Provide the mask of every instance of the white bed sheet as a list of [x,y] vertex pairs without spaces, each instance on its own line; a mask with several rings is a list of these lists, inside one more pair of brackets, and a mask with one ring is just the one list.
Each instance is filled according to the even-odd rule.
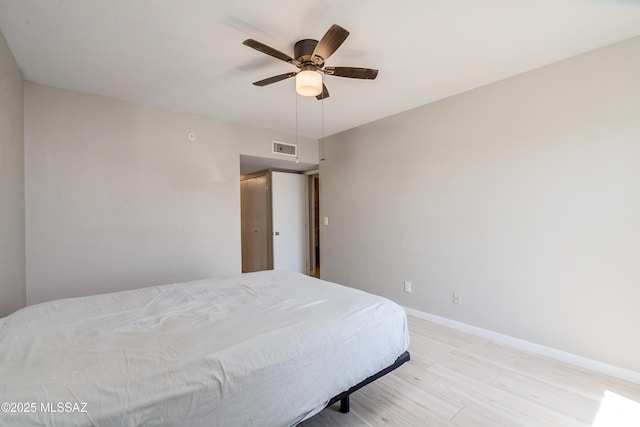
[[167,285],[102,295],[53,301],[28,307],[0,320],[0,402],[14,403],[14,410],[37,409],[27,412],[0,412],[0,425],[105,426],[283,426],[294,425],[320,411],[331,398],[394,362],[409,347],[406,315],[401,307],[381,297],[295,273],[268,271],[237,276]]

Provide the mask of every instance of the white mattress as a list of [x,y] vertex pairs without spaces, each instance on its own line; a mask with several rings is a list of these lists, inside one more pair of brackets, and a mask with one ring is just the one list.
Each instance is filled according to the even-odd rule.
[[0,320],[0,425],[103,426],[285,426],[294,425],[320,411],[331,398],[394,362],[409,347],[405,310],[388,300],[356,290],[295,273],[268,271],[237,276],[153,287],[102,295],[53,301],[28,307]]

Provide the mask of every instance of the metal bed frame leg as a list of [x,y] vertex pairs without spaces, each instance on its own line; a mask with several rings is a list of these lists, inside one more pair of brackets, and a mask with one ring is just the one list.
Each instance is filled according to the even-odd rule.
[[340,400],[340,412],[343,413],[348,413],[350,410],[350,404],[349,395],[347,395],[347,396]]
[[350,403],[349,398],[350,394],[356,391],[366,385],[388,373],[399,367],[404,363],[410,360],[410,355],[408,351],[403,352],[393,364],[373,375],[347,390],[331,398],[327,404],[327,407],[332,405],[339,401],[340,401],[340,413],[348,413],[350,410]]

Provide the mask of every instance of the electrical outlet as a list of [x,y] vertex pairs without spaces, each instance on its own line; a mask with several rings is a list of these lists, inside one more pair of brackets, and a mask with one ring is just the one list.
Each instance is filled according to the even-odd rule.
[[412,291],[412,282],[408,281],[405,281],[404,284],[404,291],[407,293],[411,293]]
[[461,304],[462,302],[462,298],[460,293],[454,291],[453,294],[453,303],[456,304]]

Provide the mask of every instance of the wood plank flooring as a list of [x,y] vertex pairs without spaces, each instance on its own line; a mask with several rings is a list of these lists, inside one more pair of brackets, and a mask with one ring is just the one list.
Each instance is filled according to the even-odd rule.
[[408,315],[411,341],[410,347],[411,361],[353,394],[351,398],[351,413],[340,414],[338,403],[299,425],[305,427],[328,426],[420,426],[449,427],[544,426],[591,427],[640,426],[640,386],[518,350]]

